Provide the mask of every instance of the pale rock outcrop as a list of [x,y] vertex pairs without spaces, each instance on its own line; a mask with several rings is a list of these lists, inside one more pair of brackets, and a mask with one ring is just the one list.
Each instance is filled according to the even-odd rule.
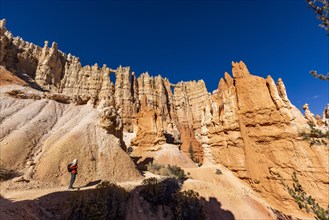
[[186,82],[180,82],[174,86],[174,102],[175,110],[177,114],[177,121],[179,126],[181,137],[182,147],[181,145],[181,150],[189,155],[193,152],[196,161],[202,163],[203,159],[203,151],[201,143],[202,136],[201,131],[203,114],[207,105],[209,106],[210,96],[206,88],[203,80],[199,80],[198,82],[194,81]]
[[323,123],[321,116],[317,114],[316,114],[315,118],[316,122],[316,125],[320,127],[322,127],[324,125],[324,121]]
[[61,82],[60,91],[65,94],[84,96],[88,96],[95,100],[99,102],[103,99],[111,99],[111,105],[114,105],[113,95],[114,93],[114,84],[110,80],[110,69],[105,65],[101,68],[96,64],[92,66],[86,66],[82,67],[79,61],[79,59],[70,55],[68,57],[68,61],[65,65],[65,74]]
[[13,37],[11,33],[5,29],[5,20],[2,19],[0,29],[0,64],[10,71],[14,73],[31,85],[34,88],[47,90],[50,92],[56,92],[71,96],[87,96],[96,101],[106,98],[113,97],[114,93],[114,86],[110,79],[110,69],[105,65],[101,68],[96,64],[92,66],[82,66],[78,58],[69,54],[67,55],[58,49],[57,43],[53,42],[51,47],[48,46],[47,40],[43,48],[36,45],[25,41],[19,37]]
[[177,133],[177,118],[176,113],[174,109],[173,98],[172,90],[171,89],[172,85],[167,78],[163,78],[159,75],[155,77],[151,77],[147,72],[142,74],[137,78],[138,84],[138,97],[140,101],[145,95],[147,99],[147,105],[151,108],[155,109],[160,112],[160,116],[163,122],[163,128],[166,133],[169,133],[175,137],[174,133]]
[[288,107],[289,109],[292,106],[289,99],[288,99],[285,86],[281,78],[278,79],[278,83],[277,85],[280,96],[285,103]]
[[200,134],[202,114],[205,108],[206,104],[210,101],[210,96],[206,88],[205,84],[203,80],[198,80],[200,81],[180,82],[174,86],[174,102],[175,110],[177,113],[177,117],[178,123],[183,124],[187,124],[193,128],[198,135]]
[[307,103],[303,105],[303,110],[305,111],[304,113],[305,117],[308,121],[310,123],[314,126],[318,125],[317,124],[317,120],[314,118],[314,114],[310,111],[309,106]]
[[43,88],[48,89],[52,86],[59,88],[61,79],[62,79],[63,75],[63,63],[61,62],[64,62],[62,54],[58,51],[58,47],[57,43],[53,42],[51,48],[48,47],[48,41],[45,41],[45,44],[43,48],[40,56],[38,59],[38,65],[36,71],[36,75],[35,80],[37,84]]
[[211,151],[211,147],[209,143],[210,140],[208,135],[209,131],[209,127],[213,126],[212,125],[213,116],[218,114],[218,109],[217,102],[216,102],[211,99],[211,100],[208,101],[202,114],[201,125],[201,143],[203,151],[203,164],[206,165],[213,165],[216,163],[213,158]]
[[271,76],[267,76],[266,81],[267,84],[270,91],[271,96],[273,101],[277,108],[277,109],[281,109],[283,107],[287,107],[280,96],[275,83]]
[[131,83],[132,75],[130,69],[130,67],[124,67],[120,66],[119,68],[115,70],[116,81],[115,86],[115,94],[114,92],[115,106],[118,113],[119,113],[123,120],[125,127],[127,127],[127,130],[131,130],[130,124],[131,125],[132,124],[131,120],[134,119],[134,115],[138,112],[134,105],[133,94],[132,95],[133,88]]
[[11,72],[19,74],[21,78],[23,78],[26,80],[32,80],[28,77],[34,78],[38,63],[38,58],[41,53],[42,48],[39,47],[31,43],[25,41],[19,37],[15,37],[5,28],[6,20],[2,19],[1,21],[0,30],[0,65],[4,66],[7,69]]
[[118,115],[114,107],[112,106],[108,107],[106,107],[102,109],[100,122],[100,126],[106,130],[109,134],[112,134],[118,138],[121,139],[123,138],[123,125],[121,117]]

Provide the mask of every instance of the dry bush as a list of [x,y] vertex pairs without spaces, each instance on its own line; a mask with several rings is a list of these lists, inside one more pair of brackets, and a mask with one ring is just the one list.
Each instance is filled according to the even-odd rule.
[[155,174],[164,176],[168,176],[176,178],[182,180],[186,179],[186,176],[184,170],[177,166],[173,165],[174,166],[168,165],[166,166],[154,163],[150,163],[148,164],[147,165],[147,170]]

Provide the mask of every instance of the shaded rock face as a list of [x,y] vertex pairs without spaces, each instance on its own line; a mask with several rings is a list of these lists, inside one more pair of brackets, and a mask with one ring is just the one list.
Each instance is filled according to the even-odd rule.
[[286,95],[282,79],[276,85],[271,77],[263,78],[251,75],[244,63],[232,63],[233,78],[226,72],[224,78],[220,80],[216,99],[218,110],[213,107],[213,114],[212,123],[208,124],[208,134],[211,156],[216,162],[224,165],[234,172],[242,179],[246,180],[254,189],[273,202],[274,206],[279,207],[284,203],[288,210],[292,204],[289,195],[284,191],[279,179],[279,175],[290,180],[293,170],[302,173],[301,181],[306,188],[315,195],[319,195],[318,200],[324,204],[328,203],[328,192],[320,193],[327,188],[325,179],[329,176],[327,168],[328,164],[328,147],[322,146],[316,149],[311,148],[309,143],[299,137],[302,129],[307,128],[306,121],[301,113],[291,104]]

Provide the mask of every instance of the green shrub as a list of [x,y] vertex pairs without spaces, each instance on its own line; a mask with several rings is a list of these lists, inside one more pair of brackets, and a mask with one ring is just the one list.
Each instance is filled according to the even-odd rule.
[[152,178],[145,179],[143,182],[144,186],[143,190],[141,191],[141,195],[142,195],[144,199],[151,203],[153,206],[158,205],[168,205],[173,202],[173,195],[179,191],[181,186],[177,179],[173,178],[163,179],[165,180],[159,180],[156,178],[152,177]]
[[216,170],[215,174],[218,175],[222,175],[223,174],[221,170],[220,169],[216,169]]
[[293,182],[293,186],[292,188],[285,184],[283,180],[281,180],[283,184],[296,203],[297,203],[300,209],[305,209],[308,214],[311,210],[315,215],[315,219],[320,220],[329,220],[329,206],[327,210],[323,208],[319,206],[319,205],[311,195],[307,195],[299,181],[295,172],[293,172],[292,177]]
[[147,170],[155,174],[159,174],[160,170],[160,169],[164,167],[164,165],[162,165],[150,162],[150,164],[149,162],[146,166]]
[[315,138],[324,138],[329,139],[329,131],[324,132],[321,130],[316,128],[312,125],[308,125],[310,126],[310,131],[308,132],[301,132],[300,135],[305,140],[311,140]]
[[200,198],[198,193],[192,190],[186,190],[188,191],[179,192],[174,195],[175,202],[174,211],[175,219],[180,220],[201,220],[206,219],[205,209],[204,208],[199,201],[200,201]]
[[169,206],[173,213],[175,218],[173,219],[182,220],[201,220],[206,219],[205,211],[203,206],[200,202],[200,198],[198,193],[192,190],[185,191],[179,192],[181,187],[180,182],[174,178],[170,178],[162,180],[157,179],[153,177],[143,180],[144,187],[141,193],[144,199],[150,203],[154,210],[157,210],[154,208],[160,205],[164,205]]
[[130,154],[133,152],[133,148],[132,147],[128,147],[127,149],[127,153]]
[[121,187],[113,183],[105,181],[100,184],[93,190],[77,191],[75,196],[68,201],[68,210],[64,216],[65,219],[71,219],[76,220],[80,219],[84,220],[95,219],[125,219],[126,210],[125,209],[126,205],[125,204],[128,198],[128,193]]
[[324,132],[319,129],[315,128],[312,124],[309,124],[310,128],[310,131],[308,132],[301,132],[299,135],[305,140],[309,141],[311,146],[314,145],[325,145],[327,144],[325,140],[323,139],[329,139],[329,131]]
[[196,157],[195,159],[195,153],[191,143],[190,142],[189,150],[190,158],[191,158],[193,162],[198,163],[199,163],[199,161]]
[[182,180],[186,178],[186,176],[184,170],[177,166],[173,165],[174,166],[168,165],[167,169],[168,169],[170,176],[172,176],[177,177],[177,178]]
[[177,166],[173,165],[174,166],[168,165],[166,166],[154,163],[150,163],[148,164],[147,165],[147,170],[155,174],[164,176],[168,176],[176,178],[182,180],[186,179],[186,176],[184,170]]

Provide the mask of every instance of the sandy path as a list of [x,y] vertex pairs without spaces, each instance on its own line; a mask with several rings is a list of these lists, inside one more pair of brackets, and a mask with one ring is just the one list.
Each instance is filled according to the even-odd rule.
[[[51,193],[58,192],[72,191],[73,190],[68,190],[67,186],[61,186],[57,187],[43,188],[31,189],[27,189],[1,190],[0,193],[1,197],[0,198],[0,205],[1,203],[2,197],[13,202],[27,200],[32,200]],[[115,183],[121,186],[127,190],[131,190],[137,186],[142,184],[142,180],[136,180],[138,181],[133,181],[119,182]],[[83,190],[92,189],[96,187],[96,185],[92,185],[94,186],[77,186],[75,187],[80,189],[78,190]],[[149,172],[145,172],[144,175],[145,178],[155,177],[159,178],[160,177]]]
[[[189,173],[189,178],[184,182],[182,190],[187,190],[191,189],[198,192],[207,212],[211,219],[276,219],[276,217],[271,210],[269,205],[257,192],[253,191],[251,187],[235,176],[233,173],[223,166],[219,165],[212,165],[193,168],[186,168],[184,173]],[[59,192],[65,192],[69,191],[66,186],[35,189],[11,190],[9,189],[1,192],[0,203],[0,214],[8,208],[13,209],[17,208],[17,204],[20,202],[35,200],[37,205],[38,203],[36,199],[49,194],[56,194],[51,198],[62,199],[57,196],[56,193],[63,195]],[[117,182],[117,184],[123,187],[127,190],[132,190],[136,187],[142,184],[142,180],[137,181]],[[144,178],[157,177],[161,177],[145,171]],[[80,190],[94,189],[96,185],[83,187]],[[216,174],[217,169],[222,171],[221,175]],[[137,208],[139,204],[135,204]],[[139,200],[133,202],[140,202]],[[29,211],[27,208],[24,209]],[[29,207],[30,205],[25,206]]]

